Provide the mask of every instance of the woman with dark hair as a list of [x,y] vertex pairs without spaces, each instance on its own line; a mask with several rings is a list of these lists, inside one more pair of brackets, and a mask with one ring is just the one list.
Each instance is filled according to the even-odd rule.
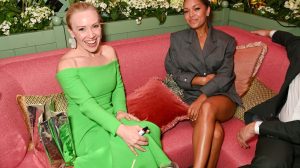
[[[101,44],[101,19],[97,11],[92,5],[82,2],[71,4],[67,12],[66,17],[69,32],[72,38],[72,49],[60,58],[58,66],[57,78],[66,96],[68,103],[68,110],[77,157],[74,163],[75,168],[129,168],[162,167],[166,168],[177,167],[168,158],[161,149],[160,136],[160,129],[152,123],[145,121],[141,121],[126,112],[126,102],[123,84],[115,51],[112,47]],[[149,127],[150,132],[143,128]]]
[[194,163],[194,168],[216,167],[220,151],[224,136],[224,132],[220,123],[229,120],[234,114],[237,104],[241,105],[241,100],[236,92],[234,84],[235,75],[233,69],[234,64],[233,59],[233,55],[235,51],[236,43],[234,38],[225,33],[215,29],[213,27],[208,20],[211,10],[209,0],[184,0],[184,17],[190,28],[182,31],[171,34],[171,44],[165,62],[166,71],[173,76],[179,87],[184,90],[184,101],[190,105],[188,112],[189,117],[192,122],[194,128],[193,135]]

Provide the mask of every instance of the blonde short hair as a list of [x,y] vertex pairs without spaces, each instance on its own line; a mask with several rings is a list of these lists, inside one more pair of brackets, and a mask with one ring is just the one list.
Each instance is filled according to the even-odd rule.
[[[80,11],[84,11],[90,9],[96,11],[97,13],[99,12],[97,10],[92,4],[84,2],[77,2],[72,4],[71,4],[66,13],[66,20],[68,28],[72,30],[71,23],[71,21],[70,20],[73,14]],[[99,21],[100,23],[102,20],[102,19],[100,15],[98,14]]]

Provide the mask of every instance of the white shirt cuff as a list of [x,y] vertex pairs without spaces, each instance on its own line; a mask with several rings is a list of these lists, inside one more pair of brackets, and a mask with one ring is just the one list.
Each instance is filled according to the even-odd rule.
[[259,127],[262,123],[262,121],[257,121],[255,122],[255,126],[254,130],[256,134],[259,134]]
[[277,30],[271,30],[269,33],[269,37],[272,38],[272,37],[276,31]]

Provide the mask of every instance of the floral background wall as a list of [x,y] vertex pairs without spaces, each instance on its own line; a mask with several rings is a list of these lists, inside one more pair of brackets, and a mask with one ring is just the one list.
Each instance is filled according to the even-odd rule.
[[238,10],[246,12],[255,14],[273,19],[286,22],[298,26],[300,26],[300,0],[229,0],[232,9]]
[[50,28],[51,18],[54,14],[54,11],[45,5],[44,1],[38,1],[32,0],[28,1],[24,0],[25,1],[11,0],[0,0],[0,35],[10,35],[10,34],[23,32]]
[[104,21],[112,21],[128,19],[135,19],[138,25],[141,23],[142,18],[149,17],[156,17],[160,21],[160,25],[164,23],[167,15],[180,14],[182,10],[183,6],[183,0],[86,0],[86,2],[89,2],[95,6],[99,11]]
[[[50,29],[53,27],[51,19],[62,6],[62,1],[67,1],[65,0],[0,0],[0,36],[39,30]],[[113,21],[130,19],[136,21],[136,24],[141,24],[143,18],[150,17],[156,17],[162,25],[165,22],[168,15],[182,14],[183,0],[84,0],[94,5],[98,10],[104,21]],[[210,0],[212,9],[215,10],[220,10],[224,5],[232,9],[250,13],[266,17],[273,19],[287,22],[300,27],[300,0]],[[69,4],[79,1],[80,0],[67,0]]]

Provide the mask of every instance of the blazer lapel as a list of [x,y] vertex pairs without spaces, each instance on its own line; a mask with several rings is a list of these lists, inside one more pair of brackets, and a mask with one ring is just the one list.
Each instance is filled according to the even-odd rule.
[[214,34],[214,28],[213,30],[212,26],[209,26],[208,36],[207,36],[205,44],[203,50],[204,57],[206,57],[210,55],[210,53],[211,53],[216,49],[217,45],[215,44],[216,40]]
[[195,31],[191,29],[190,29],[188,37],[187,41],[188,39],[189,47],[188,45],[189,50],[194,56],[197,60],[200,60],[201,64],[205,65],[205,61],[203,56],[200,56],[202,51],[200,48],[200,46],[196,31]]
[[[214,29],[210,26],[209,25],[209,29],[207,38],[205,44],[204,43],[204,48],[201,50],[199,41],[197,35],[196,31],[190,29],[189,33],[188,38],[189,47],[188,47],[190,51],[195,57],[201,61],[201,63],[205,64],[205,57],[209,55],[215,50],[217,46],[216,47],[216,42],[217,40],[214,35]],[[200,56],[200,54],[201,52],[203,56]]]

